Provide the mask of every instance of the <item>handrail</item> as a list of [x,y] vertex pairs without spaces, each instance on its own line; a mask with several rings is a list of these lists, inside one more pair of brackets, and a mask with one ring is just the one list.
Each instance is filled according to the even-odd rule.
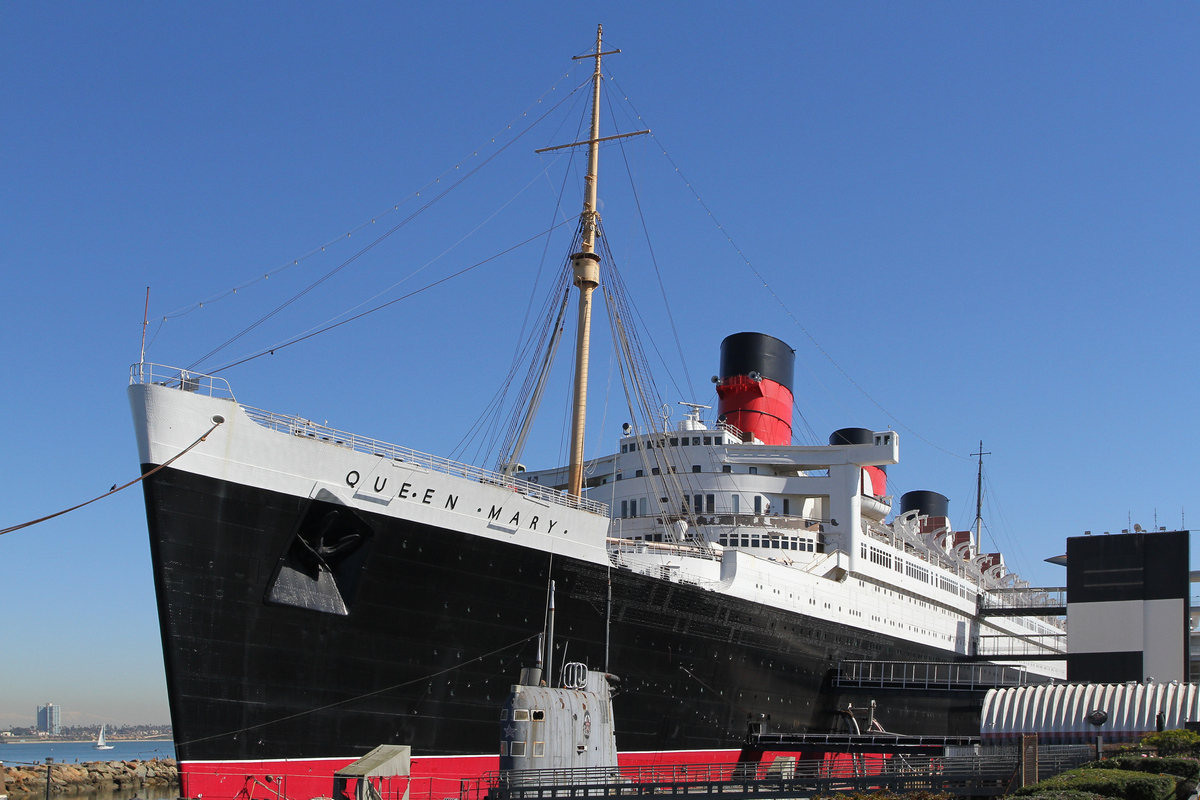
[[228,381],[222,378],[164,365],[148,363],[135,363],[130,368],[130,385],[155,384],[208,396],[224,398],[236,401]]
[[[424,453],[375,439],[342,431],[296,416],[279,414],[239,404],[249,417],[262,427],[277,432],[412,464],[432,471],[504,487],[537,500],[608,516],[607,504],[584,498],[573,497],[536,484],[472,465]],[[223,379],[157,364],[135,364],[131,369],[131,384],[155,384],[216,397],[234,398],[228,382]]]

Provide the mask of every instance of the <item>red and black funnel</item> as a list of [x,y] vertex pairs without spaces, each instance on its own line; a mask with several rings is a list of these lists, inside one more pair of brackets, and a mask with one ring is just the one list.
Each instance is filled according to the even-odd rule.
[[791,443],[792,424],[794,352],[785,342],[762,333],[744,332],[726,336],[721,345],[720,371],[716,388],[719,397],[718,414],[724,421],[770,445],[787,445]]

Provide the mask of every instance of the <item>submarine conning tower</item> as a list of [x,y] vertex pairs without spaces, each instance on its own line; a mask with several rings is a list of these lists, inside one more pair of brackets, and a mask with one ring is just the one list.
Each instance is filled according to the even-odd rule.
[[793,396],[794,350],[781,340],[762,333],[743,332],[727,336],[721,343],[720,372],[716,382],[716,390],[719,397],[718,414],[729,424],[769,445],[786,445],[791,444]]

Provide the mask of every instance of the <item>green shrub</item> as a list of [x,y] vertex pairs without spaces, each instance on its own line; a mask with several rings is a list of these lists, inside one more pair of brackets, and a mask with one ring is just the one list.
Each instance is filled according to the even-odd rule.
[[[813,800],[953,800],[953,795],[946,792],[934,792],[923,790],[898,794],[885,789],[877,791],[871,791],[867,790],[818,796]],[[1088,798],[1069,798],[1065,800],[1091,800]]]
[[1112,800],[1102,795],[1091,792],[1071,790],[1063,790],[1057,791],[1046,790],[1030,795],[1021,795],[1028,800]]
[[1155,747],[1161,755],[1166,755],[1200,750],[1200,734],[1186,729],[1174,729],[1148,735],[1141,740],[1143,746]]
[[1078,791],[1094,793],[1123,800],[1172,800],[1175,794],[1177,779],[1169,775],[1153,775],[1139,772],[1116,769],[1081,768],[1069,771],[1034,785],[1017,790],[1014,794],[1023,797],[1042,795],[1064,791]]
[[1102,761],[1085,764],[1082,768],[1117,769],[1171,775],[1190,780],[1200,779],[1200,761],[1191,758],[1171,757],[1153,757],[1119,756]]

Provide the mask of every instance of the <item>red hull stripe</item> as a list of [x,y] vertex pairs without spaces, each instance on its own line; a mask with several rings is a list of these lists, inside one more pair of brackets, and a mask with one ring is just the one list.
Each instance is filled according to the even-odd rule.
[[[333,796],[333,773],[354,761],[355,757],[338,758],[225,761],[186,761],[181,763],[181,797],[223,800],[299,800]],[[447,797],[482,798],[487,789],[481,785],[482,775],[499,769],[499,756],[491,755],[419,756],[411,758],[410,779],[385,779],[384,800],[400,800],[407,788],[410,800],[441,800]],[[619,753],[619,764],[624,767],[690,764],[716,764],[737,762],[742,752],[738,750],[643,751]]]

